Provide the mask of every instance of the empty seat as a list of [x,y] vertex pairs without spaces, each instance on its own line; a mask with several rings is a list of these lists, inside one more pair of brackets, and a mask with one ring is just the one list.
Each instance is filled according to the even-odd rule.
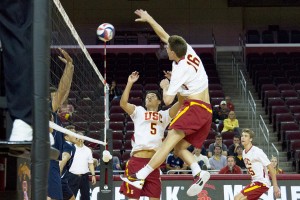
[[112,131],[112,136],[113,140],[123,140],[124,138],[123,131],[121,130],[116,130]]
[[278,113],[274,115],[275,117],[275,119],[272,125],[273,125],[273,132],[274,132],[278,129],[279,125],[281,122],[294,121],[294,116],[290,113]]
[[282,144],[283,148],[283,150],[288,149],[286,148],[290,149],[290,141],[295,140],[299,140],[300,138],[300,130],[289,130],[291,131],[286,131],[285,133],[285,137]]
[[119,106],[120,104],[120,99],[118,98],[113,98],[110,102],[110,106]]
[[126,118],[124,114],[122,113],[111,113],[110,116],[110,122],[126,122]]
[[87,98],[79,100],[78,99],[77,106],[92,106],[93,105],[93,101],[91,99]]
[[247,43],[251,44],[255,44],[260,43],[260,32],[259,34],[258,30],[248,30],[246,34]]
[[231,143],[235,134],[236,135],[238,133],[231,131],[227,131],[229,132],[223,132],[221,133],[223,141],[226,140],[231,140]]
[[263,103],[264,99],[265,91],[273,90],[277,90],[277,86],[274,84],[263,84],[261,87],[261,93],[258,94],[260,94],[259,97],[260,99],[261,97]]
[[104,129],[104,122],[91,122],[89,128],[89,130],[99,131]]
[[277,89],[280,91],[285,90],[293,90],[294,89],[293,85],[286,83],[288,84],[281,84],[277,85]]
[[134,123],[131,121],[130,121],[126,123],[126,128],[125,126],[127,132],[129,130],[134,130]]
[[280,43],[288,43],[290,42],[289,37],[289,35],[288,31],[284,30],[279,30],[277,33],[277,42]]
[[81,90],[80,95],[82,99],[87,98],[94,99],[94,91],[86,90],[87,91],[82,91]]
[[124,141],[123,150],[127,151],[125,150],[131,150],[132,149],[131,140],[126,140]]
[[[269,99],[272,98],[277,98],[275,97],[279,98],[281,97],[281,93],[279,91],[275,90],[268,90],[270,91],[265,91],[264,96],[262,99],[263,100],[262,102],[262,106],[265,106],[267,110],[267,108]],[[266,113],[267,115],[267,111],[266,109]]]
[[113,150],[116,151],[116,150],[119,151],[123,149],[123,145],[122,140],[113,140]]
[[293,97],[297,98],[298,96],[297,92],[294,90],[282,90],[281,93],[282,98],[286,98]]
[[299,105],[295,105],[289,106],[289,108],[290,112],[294,114],[295,113],[300,113],[300,105],[298,104]]
[[124,123],[122,122],[110,122],[109,125],[110,129],[115,130],[123,131],[124,129]]
[[134,131],[132,130],[126,130],[124,138],[124,140],[131,140],[134,134]]
[[140,98],[131,98],[127,101],[131,104],[133,104],[137,106],[142,106],[143,104],[143,100]]
[[269,30],[266,30],[262,32],[262,43],[274,43],[274,39],[273,32]]
[[110,109],[110,113],[124,113],[124,110],[119,106],[112,106]]
[[225,96],[224,92],[221,90],[210,90],[209,93],[211,98],[224,98]]
[[300,140],[293,140],[291,141],[290,142],[290,149],[288,149],[288,156],[287,154],[288,160],[289,160],[295,156],[295,152],[298,150],[300,150]]
[[285,104],[290,107],[291,106],[300,106],[300,99],[298,98],[286,98],[285,100]]
[[90,115],[78,113],[73,113],[72,116],[72,121],[75,122],[85,122],[89,121],[90,117]]
[[290,112],[288,107],[284,106],[273,106],[272,109],[273,110],[269,113],[273,113],[271,114],[273,115],[269,114],[269,123],[274,123],[275,121],[275,115],[279,113],[288,113]]
[[273,98],[268,98],[268,106],[265,107],[266,114],[270,113],[271,116],[272,114],[272,107],[275,106],[284,106],[285,104],[284,100],[280,98],[276,97],[271,97]]
[[278,130],[279,132],[279,136],[278,134],[279,141],[282,141],[285,136],[286,131],[291,130],[300,130],[300,127],[298,123],[294,122],[281,122]]
[[94,122],[104,122],[104,114],[98,114],[96,113],[92,115],[89,121]]
[[209,86],[209,90],[222,90],[222,85],[220,84],[209,84],[208,88]]
[[144,89],[146,91],[155,91],[160,90],[160,88],[158,84],[152,84],[148,83],[150,84],[145,84]]
[[88,123],[86,122],[74,122],[73,125],[74,125],[76,130],[79,131],[87,131],[88,129]]

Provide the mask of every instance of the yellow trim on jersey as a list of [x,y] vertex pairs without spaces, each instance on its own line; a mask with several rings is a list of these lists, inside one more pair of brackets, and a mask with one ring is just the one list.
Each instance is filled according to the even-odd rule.
[[[127,169],[129,161],[129,159],[126,163],[125,170],[125,175],[128,176],[129,174],[128,167]],[[126,191],[127,189],[127,194],[131,193],[130,192],[129,184],[126,182],[125,181]]]
[[244,190],[245,193],[248,192],[252,191],[261,187],[260,185],[255,185],[251,187],[246,189],[247,190]]
[[209,112],[212,113],[212,110],[206,106],[206,105],[195,102],[190,102],[190,105],[186,107],[181,111],[180,111],[176,117],[174,118],[170,124],[170,126],[181,116],[191,107],[189,106],[193,106],[196,105],[201,107],[205,109]]

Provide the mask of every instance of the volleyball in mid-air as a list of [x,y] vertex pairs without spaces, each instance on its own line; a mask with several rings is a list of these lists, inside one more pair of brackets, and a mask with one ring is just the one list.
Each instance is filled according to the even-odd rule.
[[115,30],[114,26],[108,23],[104,23],[100,25],[97,29],[97,35],[99,39],[105,42],[109,41],[113,38],[115,34]]

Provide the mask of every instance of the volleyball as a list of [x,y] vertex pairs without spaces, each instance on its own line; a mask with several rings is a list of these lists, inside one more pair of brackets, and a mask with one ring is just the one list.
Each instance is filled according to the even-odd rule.
[[108,23],[104,23],[100,25],[97,29],[97,35],[99,39],[105,42],[109,41],[113,38],[115,34],[115,30],[114,26]]

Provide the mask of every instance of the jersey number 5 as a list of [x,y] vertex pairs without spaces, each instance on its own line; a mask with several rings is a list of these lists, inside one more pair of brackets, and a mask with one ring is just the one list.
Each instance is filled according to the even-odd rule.
[[200,61],[197,57],[193,57],[193,55],[192,54],[188,54],[187,59],[188,59],[187,64],[191,65],[191,66],[195,69],[196,73],[199,67]]
[[156,125],[158,124],[154,123],[151,123],[151,129],[150,133],[153,135],[157,134],[156,133]]

